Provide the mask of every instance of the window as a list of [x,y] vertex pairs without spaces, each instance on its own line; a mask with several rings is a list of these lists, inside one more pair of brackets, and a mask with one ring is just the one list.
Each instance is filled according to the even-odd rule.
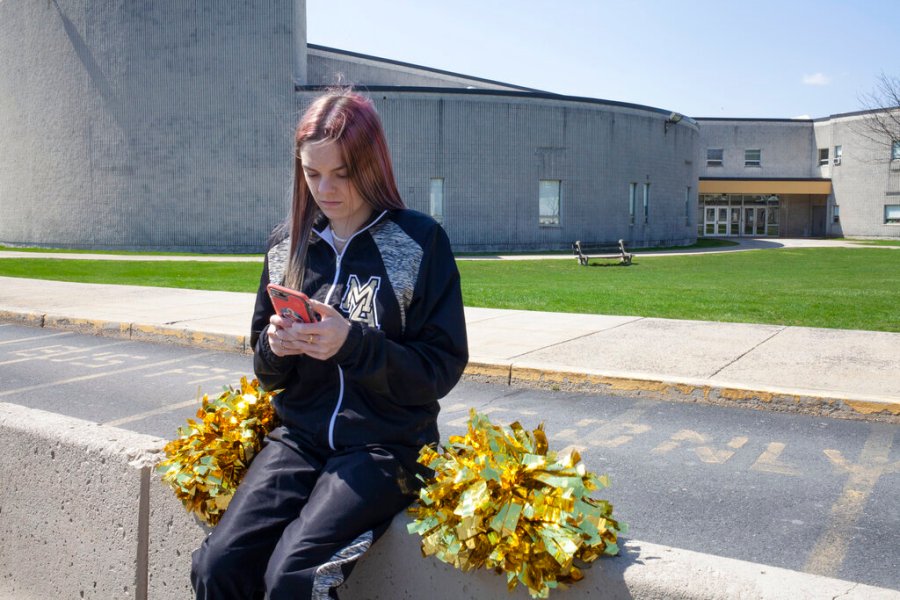
[[891,160],[900,160],[900,140],[893,140],[891,148]]
[[629,188],[629,225],[633,226],[635,222],[636,197],[637,183],[630,183]]
[[834,165],[840,165],[842,160],[842,145],[834,145],[834,154],[833,161]]
[[819,148],[818,151],[818,162],[819,166],[823,166],[828,165],[829,161],[829,148]]
[[723,148],[707,148],[707,166],[723,166]]
[[685,196],[684,208],[685,212],[685,225],[688,226],[690,225],[691,203],[691,188],[689,185],[686,189]]
[[546,226],[559,225],[560,203],[560,180],[539,180],[539,224]]
[[894,205],[885,205],[884,210],[884,222],[887,224],[900,224],[900,204],[896,204]]
[[761,167],[761,149],[745,149],[745,167]]
[[649,223],[649,213],[650,191],[650,183],[645,183],[643,186],[643,219],[645,224]]
[[835,223],[839,223],[840,221],[840,216],[839,205],[833,205],[832,208],[832,222]]
[[443,197],[444,179],[442,178],[432,178],[430,181],[429,204],[430,214],[438,223],[443,223],[444,213]]

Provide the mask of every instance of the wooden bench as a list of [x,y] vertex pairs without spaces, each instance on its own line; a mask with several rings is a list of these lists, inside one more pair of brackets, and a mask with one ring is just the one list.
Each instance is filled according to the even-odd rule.
[[573,242],[573,251],[579,263],[583,266],[587,266],[590,259],[618,259],[620,264],[626,266],[630,265],[632,260],[633,254],[626,251],[623,240],[620,239],[617,246],[594,244],[584,244],[580,241]]

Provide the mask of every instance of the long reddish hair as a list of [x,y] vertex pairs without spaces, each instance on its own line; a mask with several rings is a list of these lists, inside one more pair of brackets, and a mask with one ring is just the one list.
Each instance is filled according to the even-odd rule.
[[348,171],[350,182],[358,191],[366,203],[376,212],[405,207],[395,181],[390,154],[380,119],[371,100],[349,89],[329,90],[313,102],[301,118],[296,130],[293,184],[291,211],[286,225],[291,237],[290,254],[285,276],[285,285],[299,290],[302,285],[305,260],[312,228],[320,212],[307,185],[303,172],[300,151],[305,143],[328,141],[337,143]]

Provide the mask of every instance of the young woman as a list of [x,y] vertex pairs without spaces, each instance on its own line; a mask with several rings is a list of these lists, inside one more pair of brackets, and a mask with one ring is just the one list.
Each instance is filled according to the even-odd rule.
[[[295,178],[290,216],[275,232],[263,269],[252,326],[255,373],[267,390],[282,389],[273,402],[283,424],[272,432],[244,478],[222,520],[193,556],[192,582],[198,599],[301,598],[336,598],[334,589],[344,581],[355,561],[384,532],[394,516],[414,500],[423,468],[415,462],[421,446],[437,442],[438,401],[458,382],[468,358],[459,276],[446,234],[436,222],[421,213],[405,209],[398,192],[381,123],[371,101],[354,92],[338,91],[319,96],[301,119],[296,132]],[[265,287],[272,282],[305,292],[320,320],[309,324],[289,322],[275,314]]]

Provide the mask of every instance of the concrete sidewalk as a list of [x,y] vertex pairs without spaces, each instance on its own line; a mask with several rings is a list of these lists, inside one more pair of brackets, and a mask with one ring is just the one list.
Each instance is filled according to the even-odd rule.
[[[467,376],[510,384],[545,386],[667,399],[803,412],[812,414],[900,422],[900,334],[891,333],[632,317],[466,308],[471,358]],[[0,320],[111,336],[246,352],[249,322],[254,302],[253,294],[71,283],[0,277]]]
[[[725,253],[740,251],[785,248],[878,248],[886,250],[900,250],[900,246],[888,246],[868,245],[861,241],[836,239],[794,238],[732,238],[736,245],[664,250],[646,249],[635,252],[636,257],[670,256]],[[253,255],[154,254],[142,254],[136,253],[120,254],[81,252],[57,252],[49,251],[33,252],[24,248],[0,250],[0,259],[59,259],[82,260],[137,261],[168,262],[177,261],[218,262],[263,262],[263,254]],[[532,254],[495,254],[463,255],[457,256],[457,260],[489,261],[494,260],[548,260],[573,259],[573,253],[545,253]]]

